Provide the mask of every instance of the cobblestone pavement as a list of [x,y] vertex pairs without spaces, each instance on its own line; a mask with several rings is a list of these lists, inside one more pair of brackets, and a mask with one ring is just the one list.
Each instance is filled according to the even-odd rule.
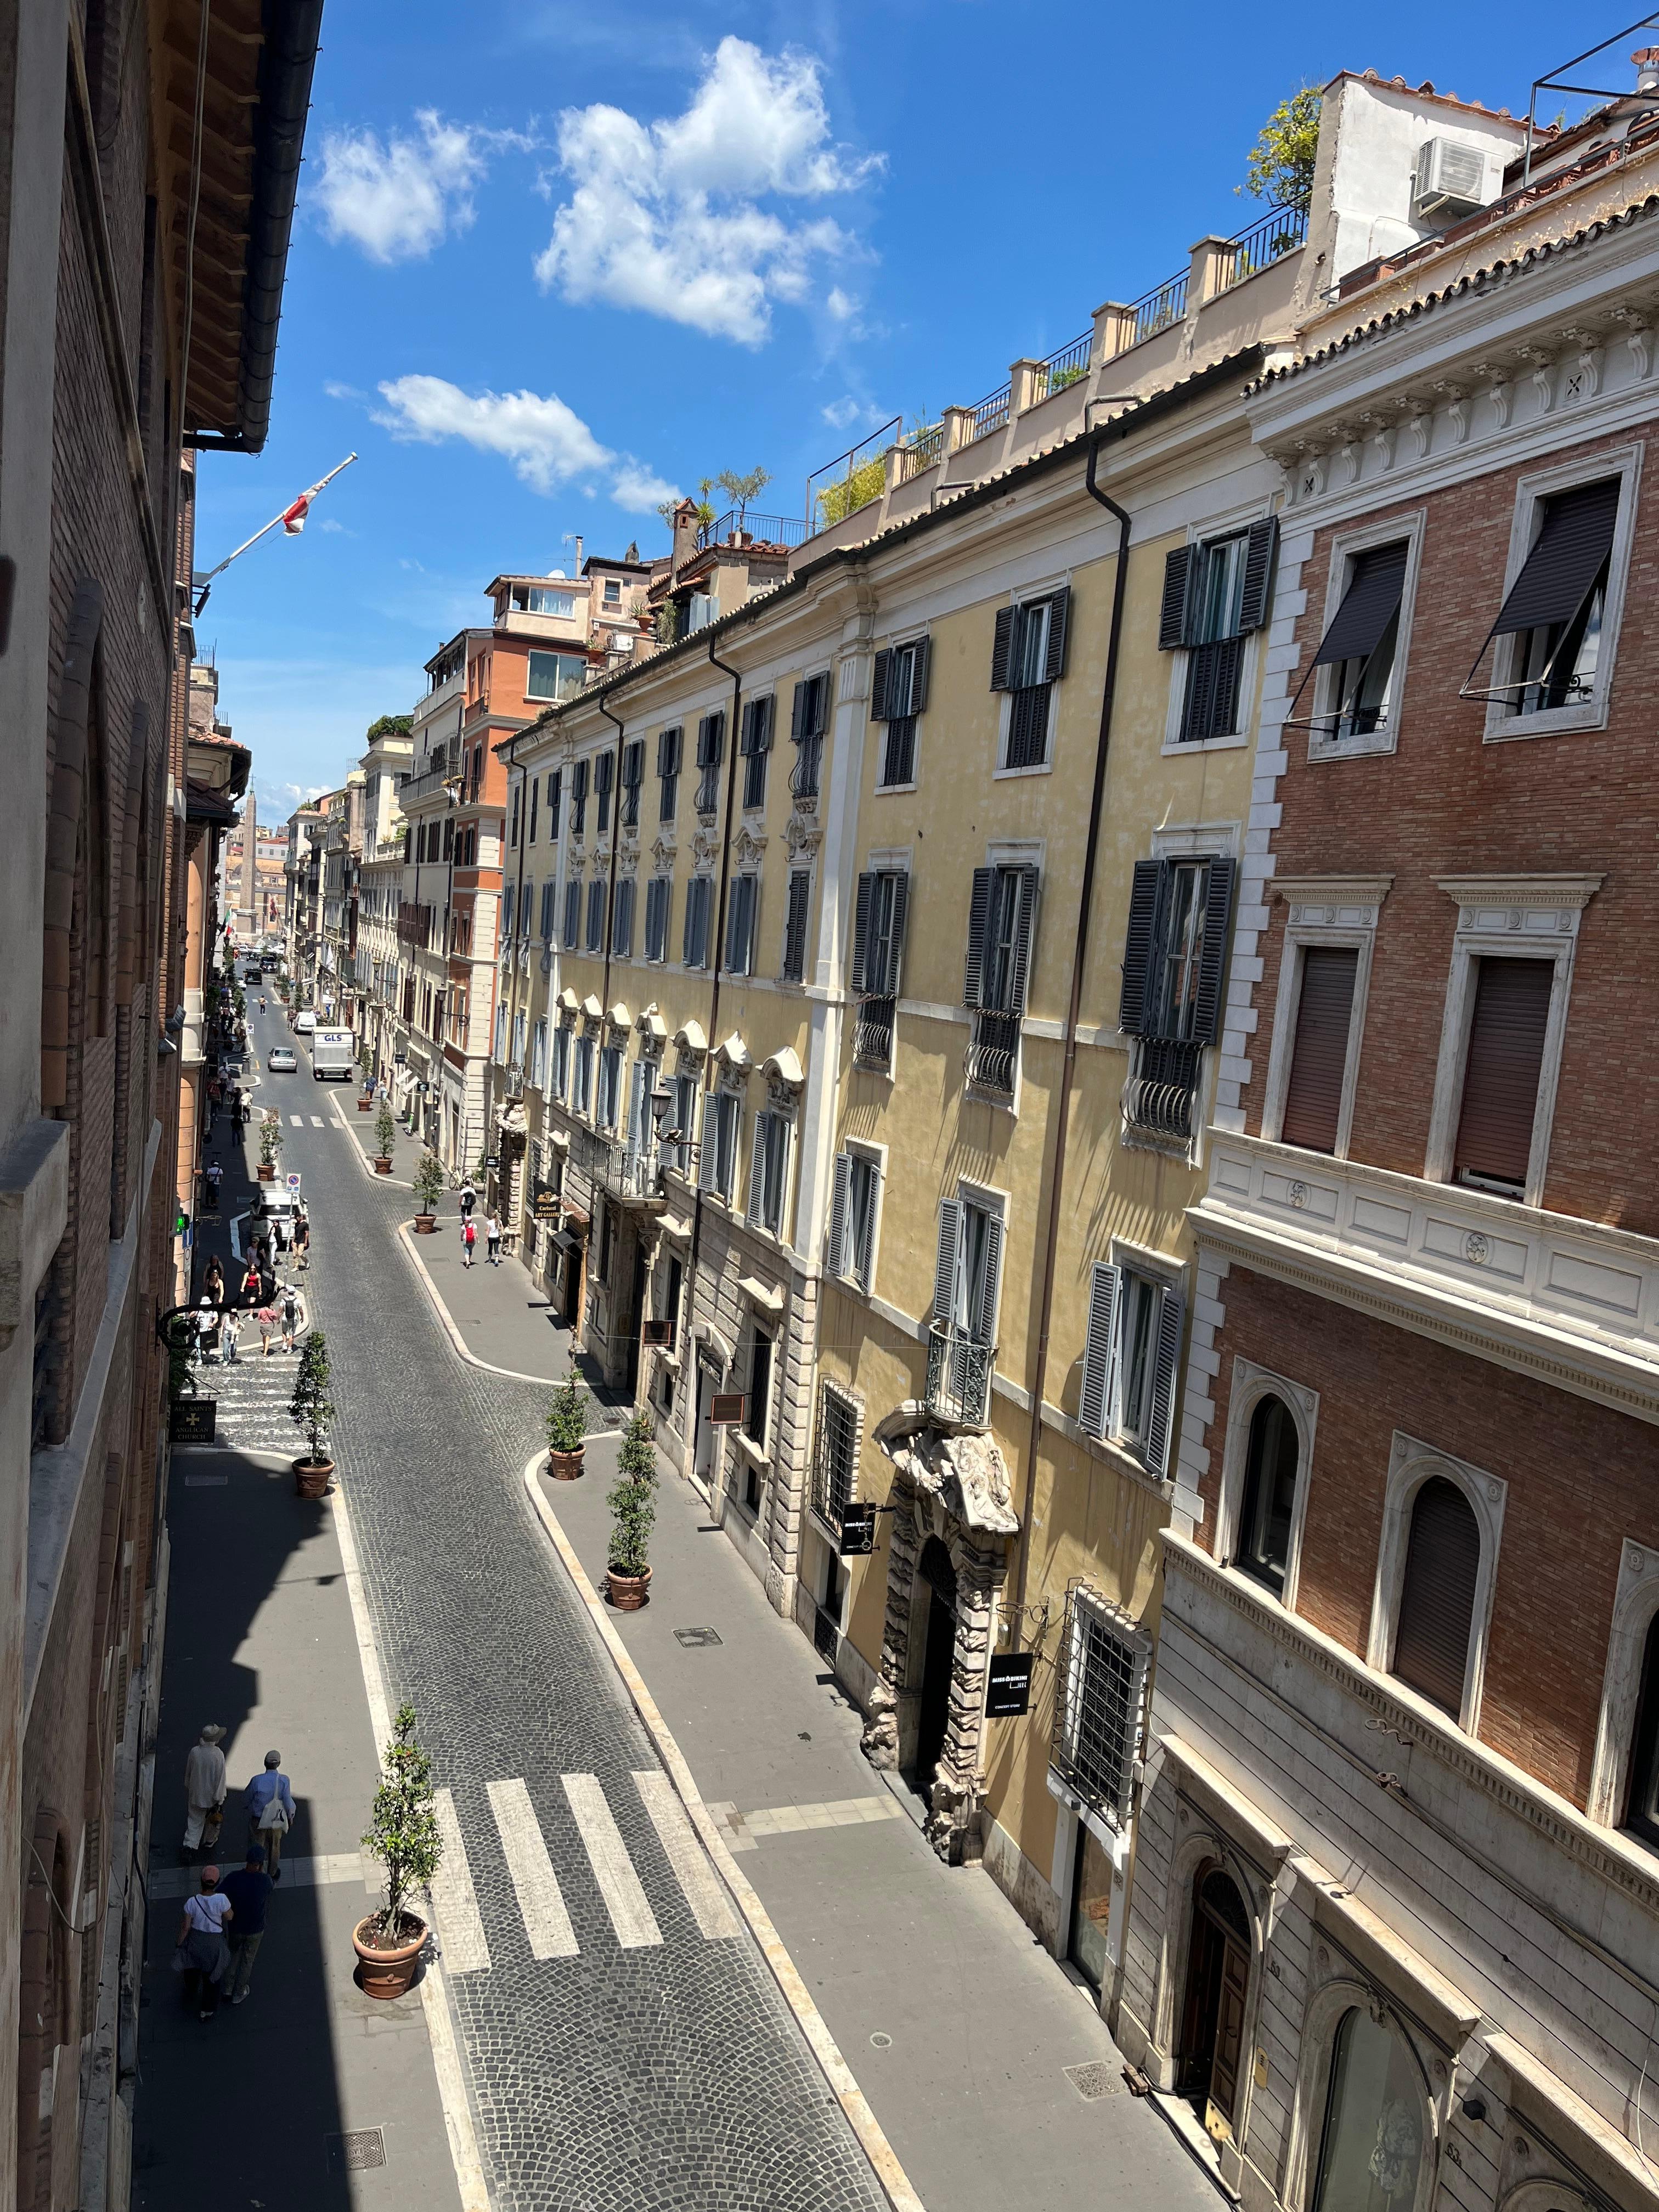
[[[311,1127],[311,1085],[301,1084],[307,1115],[288,1131],[283,1167],[301,1170],[313,1224],[312,1315],[328,1338],[339,1422],[334,1437],[390,1696],[411,1699],[441,1788],[441,1812],[452,1846],[435,1911],[489,2181],[502,2212],[840,2212],[882,2203],[870,2170],[752,1939],[721,1918],[722,1897],[661,1788],[659,1764],[574,1591],[547,1568],[519,1473],[539,1439],[544,1393],[468,1367],[454,1355],[395,1232],[409,1197],[364,1177],[332,1115]],[[280,1041],[276,1018],[255,1018],[256,1043]]]

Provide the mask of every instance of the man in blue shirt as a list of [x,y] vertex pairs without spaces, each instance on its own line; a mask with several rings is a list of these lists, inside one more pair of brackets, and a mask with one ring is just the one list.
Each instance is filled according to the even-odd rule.
[[231,1906],[229,1947],[234,1973],[231,1986],[231,2004],[239,2006],[249,1994],[252,1968],[265,1928],[266,1911],[273,1885],[264,1870],[265,1854],[260,1844],[250,1844],[245,1867],[226,1877],[220,1888]]
[[263,1771],[252,1779],[245,1792],[251,1836],[262,1844],[272,1881],[280,1881],[280,1856],[283,1838],[295,1820],[295,1806],[289,1782],[281,1771],[281,1753],[274,1749],[265,1754]]

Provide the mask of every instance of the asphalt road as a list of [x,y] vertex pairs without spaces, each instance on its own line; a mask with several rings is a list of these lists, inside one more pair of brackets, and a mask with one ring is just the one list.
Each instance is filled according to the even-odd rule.
[[[284,1113],[283,1171],[300,1171],[313,1224],[312,1317],[327,1336],[339,1418],[333,1443],[360,1552],[389,1697],[411,1700],[434,1764],[453,1844],[438,1910],[444,1957],[488,2179],[497,2205],[548,2212],[827,2212],[880,2205],[874,2179],[751,1937],[720,1909],[700,1850],[678,1832],[659,1783],[659,1765],[587,1617],[533,1521],[520,1473],[542,1437],[543,1392],[471,1368],[456,1357],[395,1234],[410,1199],[363,1175],[354,1147],[302,1054],[297,1075],[264,1076],[256,1102]],[[255,1050],[293,1041],[275,1002],[269,1016],[249,1015]]]

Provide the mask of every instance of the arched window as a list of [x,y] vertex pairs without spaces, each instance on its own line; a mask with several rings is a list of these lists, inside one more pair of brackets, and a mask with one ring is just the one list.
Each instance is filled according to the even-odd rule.
[[1659,1849],[1659,1611],[1656,1613],[1648,1627],[1639,1680],[1631,1756],[1629,1788],[1624,1826],[1651,1848]]
[[1234,1563],[1282,1597],[1288,1562],[1298,1460],[1297,1434],[1291,1413],[1280,1398],[1270,1393],[1260,1399],[1251,1416]]
[[1391,1672],[1417,1692],[1456,1717],[1462,1711],[1480,1564],[1480,1532],[1474,1511],[1458,1486],[1441,1475],[1424,1481],[1413,1503]]
[[1357,2006],[1344,2014],[1336,2029],[1313,2212],[1409,2212],[1415,2203],[1425,2148],[1426,2115],[1420,2079],[1402,2039]]

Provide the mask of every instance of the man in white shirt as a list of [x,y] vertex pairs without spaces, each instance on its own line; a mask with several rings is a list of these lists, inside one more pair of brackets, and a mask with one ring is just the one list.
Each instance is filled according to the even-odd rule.
[[227,1791],[227,1772],[224,1754],[219,1747],[225,1733],[222,1726],[205,1726],[187,1756],[185,1771],[187,1816],[181,1850],[181,1863],[188,1864],[197,1847],[203,1845],[210,1856],[217,1845]]

